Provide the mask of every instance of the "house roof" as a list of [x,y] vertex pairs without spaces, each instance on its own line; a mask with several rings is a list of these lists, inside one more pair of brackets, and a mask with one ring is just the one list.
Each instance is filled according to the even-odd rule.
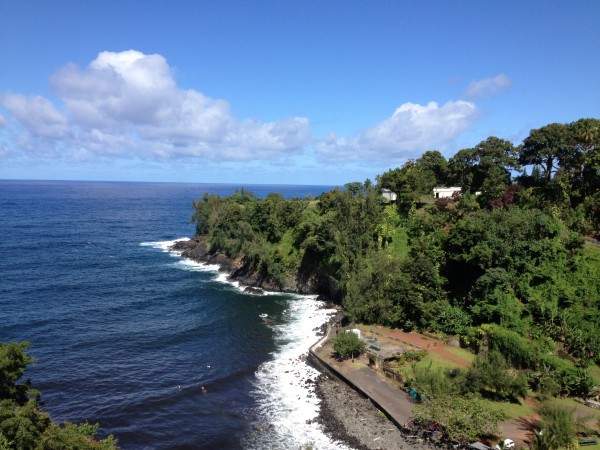
[[462,189],[462,187],[434,187],[433,190],[436,191],[461,191]]

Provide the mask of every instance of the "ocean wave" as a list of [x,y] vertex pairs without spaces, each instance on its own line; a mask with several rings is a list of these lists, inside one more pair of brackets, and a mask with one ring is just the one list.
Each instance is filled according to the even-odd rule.
[[[250,413],[253,423],[250,430],[243,439],[243,448],[258,449],[268,448],[277,449],[291,448],[348,449],[345,445],[330,438],[316,421],[319,413],[320,401],[315,393],[314,382],[320,373],[305,362],[309,347],[318,340],[317,330],[337,311],[323,307],[324,303],[318,300],[316,295],[284,294],[288,307],[283,311],[283,315],[278,321],[264,320],[266,324],[272,328],[276,349],[269,360],[259,366],[256,372],[251,393],[255,400],[255,411]],[[219,271],[219,266],[196,262],[182,257],[175,266],[186,270],[213,271],[217,274],[213,280],[247,295],[246,286],[229,278],[229,274]],[[170,249],[177,240],[169,241],[142,243],[180,257],[181,253]],[[263,295],[283,295],[279,292],[262,291]]]
[[215,264],[210,264],[201,262],[197,262],[187,259],[182,259],[171,265],[179,269],[184,270],[195,272],[213,272],[218,273],[220,266]]
[[179,238],[172,240],[162,241],[158,241],[142,242],[138,245],[146,247],[150,247],[162,250],[163,252],[167,252],[172,253],[180,256],[181,252],[173,250],[171,248],[176,242],[181,241],[185,241],[190,238],[185,237],[181,237],[183,238]]
[[213,272],[218,273],[220,266],[215,264],[210,264],[202,262],[198,262],[187,258],[180,258],[182,251],[172,249],[176,242],[183,241],[187,241],[188,237],[178,238],[178,239],[163,241],[153,241],[140,243],[139,245],[143,247],[149,247],[160,250],[163,252],[168,253],[175,257],[178,257],[178,261],[172,265],[179,269],[183,270],[201,272]]
[[257,410],[257,420],[244,443],[246,448],[299,448],[344,449],[349,448],[331,439],[315,421],[319,413],[319,400],[315,394],[314,383],[320,372],[305,363],[308,349],[318,338],[315,330],[328,320],[335,310],[323,308],[323,304],[312,296],[297,296],[290,300],[284,323],[274,326],[277,349],[272,355],[272,359],[262,364],[257,371],[252,395],[256,398]]

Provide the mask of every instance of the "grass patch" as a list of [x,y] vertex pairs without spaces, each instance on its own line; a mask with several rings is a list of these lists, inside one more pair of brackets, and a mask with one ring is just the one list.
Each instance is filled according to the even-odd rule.
[[507,402],[495,402],[487,399],[483,400],[489,408],[495,411],[502,411],[506,415],[507,419],[514,419],[525,416],[528,416],[534,413],[533,408],[525,404],[523,400],[519,404]]
[[[447,364],[449,361],[440,357],[441,358],[435,358],[439,356],[431,353],[426,356],[420,361],[416,363],[416,366],[420,367],[424,366],[434,370],[440,369],[444,370],[449,368],[456,367],[456,365],[452,366]],[[414,372],[413,368],[415,364],[413,363],[407,363],[397,369],[398,372],[402,375],[405,380],[414,378]],[[444,363],[440,363],[439,359],[443,359]]]
[[299,263],[300,258],[299,258],[297,249],[294,247],[293,242],[294,241],[293,234],[291,230],[286,230],[279,243],[277,248],[280,256],[285,267],[292,271],[296,269]]
[[429,353],[427,357],[424,360],[428,358],[434,361],[434,363],[443,368],[458,368],[462,367],[460,364],[443,356],[436,353]]
[[397,227],[394,231],[392,237],[392,241],[388,246],[386,250],[387,252],[400,260],[404,259],[408,256],[409,250],[408,239],[408,235],[406,229],[402,227]]
[[591,376],[594,380],[596,384],[596,385],[600,385],[600,368],[599,366],[594,364],[589,367],[589,372]]
[[578,402],[570,398],[555,398],[554,401],[565,408],[572,409],[576,408],[580,411],[583,411],[586,416],[592,416],[596,418],[596,421],[600,416],[600,410],[597,410],[585,405]]
[[476,359],[476,355],[466,349],[448,346],[447,345],[446,350],[454,355],[471,363]]

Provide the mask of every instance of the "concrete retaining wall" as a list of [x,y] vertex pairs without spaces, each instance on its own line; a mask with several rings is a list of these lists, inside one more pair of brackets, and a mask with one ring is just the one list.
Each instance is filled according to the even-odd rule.
[[401,430],[405,429],[401,423],[400,423],[392,416],[376,401],[372,398],[359,386],[352,382],[323,359],[316,353],[315,349],[319,347],[328,340],[333,327],[328,326],[326,336],[309,349],[308,356],[306,362],[320,372],[337,379],[343,382],[354,390],[364,398],[368,398],[375,407],[385,414],[385,416]]

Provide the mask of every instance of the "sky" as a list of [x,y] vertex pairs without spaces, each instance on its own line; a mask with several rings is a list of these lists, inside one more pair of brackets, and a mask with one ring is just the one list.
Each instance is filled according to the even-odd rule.
[[463,0],[234,0],[89,0],[0,0],[0,179],[94,180],[217,183],[340,185],[370,179],[434,149],[449,158],[462,148],[471,148],[492,135],[519,145],[531,130],[554,122],[567,123],[586,117],[600,118],[600,1],[510,0],[499,1]]

